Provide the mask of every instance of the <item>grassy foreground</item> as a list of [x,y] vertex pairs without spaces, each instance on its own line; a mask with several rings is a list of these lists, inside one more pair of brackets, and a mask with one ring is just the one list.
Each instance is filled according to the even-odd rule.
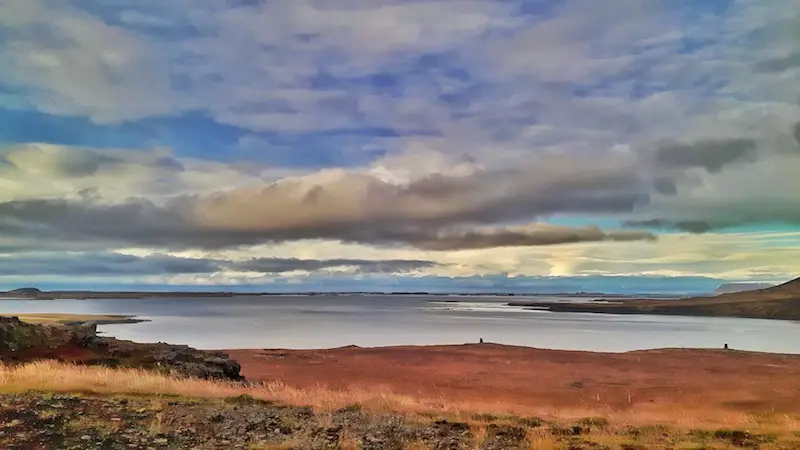
[[376,389],[329,390],[322,387],[298,390],[280,383],[246,384],[175,378],[144,371],[93,366],[80,366],[43,361],[16,366],[0,366],[0,448],[111,448],[161,448],[322,449],[510,449],[731,449],[735,448],[800,449],[800,416],[781,415],[731,419],[727,426],[697,420],[691,427],[677,420],[609,413],[597,416],[596,410],[572,411],[538,417],[501,413],[483,413],[477,404],[468,409],[441,399],[429,402]]

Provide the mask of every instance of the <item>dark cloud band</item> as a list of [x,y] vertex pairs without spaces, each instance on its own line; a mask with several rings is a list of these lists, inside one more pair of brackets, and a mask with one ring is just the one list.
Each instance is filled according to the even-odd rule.
[[68,253],[54,253],[13,255],[0,256],[0,276],[94,276],[98,277],[115,276],[162,276],[211,274],[218,272],[253,272],[268,275],[300,271],[317,272],[332,269],[342,269],[357,273],[369,274],[406,273],[428,268],[436,267],[438,263],[422,260],[402,260],[331,259],[327,260],[283,258],[258,258],[240,261],[230,261],[214,259],[187,258],[158,254],[146,256],[138,256],[108,252]]

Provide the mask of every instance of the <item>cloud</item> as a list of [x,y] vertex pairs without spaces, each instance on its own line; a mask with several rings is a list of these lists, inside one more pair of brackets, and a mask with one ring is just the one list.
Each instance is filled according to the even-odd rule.
[[300,271],[312,273],[332,269],[339,269],[348,273],[369,274],[404,273],[436,267],[437,263],[421,260],[381,260],[347,259],[320,260],[288,258],[255,258],[239,261],[222,260],[210,258],[190,258],[159,254],[153,254],[145,256],[105,252],[91,252],[85,253],[63,252],[0,256],[0,277],[26,276],[138,277],[143,276],[161,276],[210,274],[218,272],[241,272],[267,274],[281,274]]
[[416,260],[374,260],[352,259],[315,260],[288,258],[254,258],[246,261],[228,264],[229,268],[241,271],[258,272],[274,274],[299,271],[314,272],[326,269],[339,268],[354,268],[357,273],[372,274],[384,274],[413,272],[422,269],[429,269],[440,265],[432,261]]
[[729,139],[717,139],[701,140],[690,144],[678,143],[669,143],[663,144],[656,149],[655,156],[656,163],[666,168],[685,168],[702,167],[711,172],[718,172],[729,164],[741,161],[751,161],[757,157],[756,150],[756,143],[753,139],[743,138],[731,138]]
[[[569,257],[573,273],[581,273],[588,276],[621,275],[658,276],[697,276],[716,277],[732,280],[781,281],[797,278],[796,258],[800,255],[800,248],[795,244],[800,235],[795,231],[776,232],[686,234],[678,233],[661,235],[658,242],[649,244],[639,243],[630,243],[623,246],[605,246],[586,244]],[[559,254],[555,253],[550,258],[557,258]],[[548,259],[548,255],[539,256]]]
[[793,136],[799,145],[800,143],[800,122],[797,122],[794,127],[793,132]]
[[[628,212],[649,196],[647,184],[635,172],[634,160],[623,156],[612,160],[581,160],[565,156],[550,156],[539,164],[510,170],[487,170],[468,162],[446,169],[446,158],[430,167],[433,172],[406,172],[395,158],[369,170],[325,170],[299,177],[285,177],[272,181],[239,175],[241,186],[224,189],[220,181],[230,172],[219,165],[204,176],[209,184],[198,184],[199,164],[173,158],[169,153],[109,151],[41,145],[14,146],[1,152],[6,201],[0,203],[0,245],[9,250],[41,247],[95,250],[104,246],[131,246],[181,248],[221,248],[286,240],[328,239],[384,245],[408,245],[424,249],[469,248],[474,246],[545,245],[591,240],[651,239],[649,234],[606,233],[596,229],[553,228],[540,225],[536,229],[520,230],[496,226],[512,220],[528,221],[555,213]],[[418,157],[408,161],[420,169]],[[489,229],[476,229],[480,225],[490,225]],[[49,183],[34,182],[44,177]]]
[[[406,211],[377,211],[364,216],[356,205],[347,210],[345,204],[335,211],[315,210],[315,215],[299,212],[292,216],[278,217],[270,222],[260,222],[248,215],[239,221],[237,217],[224,214],[247,214],[248,203],[241,203],[242,209],[233,210],[229,203],[212,218],[203,208],[219,199],[177,198],[162,206],[142,200],[132,200],[124,204],[104,205],[87,200],[78,201],[48,200],[19,201],[0,204],[0,248],[19,251],[47,248],[76,250],[109,247],[146,247],[218,249],[270,242],[316,239],[328,239],[379,245],[403,245],[432,250],[446,250],[508,246],[549,245],[588,241],[610,241],[653,240],[654,235],[644,232],[605,232],[594,227],[580,228],[541,226],[533,229],[474,229],[462,226],[460,231],[452,231],[448,216],[438,216],[453,212],[432,210],[426,215],[416,216]],[[265,218],[271,210],[263,209],[256,212],[258,218]],[[279,214],[280,209],[273,209],[273,214]],[[298,203],[298,199],[283,199]]]
[[674,229],[694,233],[703,233],[708,232],[716,228],[722,227],[722,225],[701,221],[671,221],[660,219],[650,219],[648,220],[638,220],[626,221],[622,224],[627,227],[642,228]]
[[[121,248],[212,252],[243,251],[261,246],[334,242],[387,253],[403,250],[402,260],[417,261],[458,253],[467,262],[434,269],[450,273],[521,268],[502,258],[561,275],[596,269],[571,254],[591,244],[621,252],[661,245],[650,232],[612,230],[620,223],[635,228],[688,231],[711,237],[718,228],[742,225],[769,227],[798,225],[800,106],[797,102],[797,33],[800,14],[796,0],[707,2],[632,1],[611,8],[592,0],[567,0],[558,2],[417,0],[249,2],[175,0],[171,2],[14,0],[0,3],[0,115],[25,130],[0,150],[0,249],[19,254],[43,249],[101,251]],[[530,252],[569,242],[543,266]],[[67,129],[72,147],[55,145]],[[351,255],[330,254],[329,260],[359,259]]]
[[161,173],[169,175],[185,171],[185,166],[170,155],[154,152],[133,152],[100,150],[91,148],[62,147],[44,144],[25,144],[0,149],[0,168],[4,168],[3,176],[20,178],[42,176],[57,180],[64,178],[83,178],[96,175],[101,172],[108,172],[125,174],[135,169],[134,165],[143,166],[152,170],[154,177]]
[[[775,164],[785,171],[800,161],[791,155],[763,154],[751,161],[751,140],[733,138],[726,140],[702,139],[692,144],[668,144],[657,147],[651,171],[640,156],[624,152],[595,156],[541,155],[536,163],[509,169],[488,169],[463,157],[454,165],[443,153],[415,154],[408,159],[393,157],[366,169],[332,169],[269,181],[244,177],[230,188],[210,189],[218,179],[209,172],[207,192],[185,186],[196,167],[165,154],[103,151],[29,145],[4,152],[5,173],[26,181],[15,185],[22,198],[0,203],[0,236],[6,249],[42,246],[92,250],[105,246],[215,249],[293,240],[328,239],[384,246],[405,245],[424,250],[446,250],[493,247],[549,245],[590,241],[654,240],[650,232],[604,231],[594,227],[560,227],[537,223],[556,214],[617,215],[629,226],[704,231],[730,224],[796,222],[800,217],[791,214],[792,186],[780,186],[781,196],[770,190],[779,186],[770,183],[796,180],[782,176],[763,181],[761,172],[776,173]],[[773,196],[773,204],[729,203],[723,210],[706,207],[703,202],[736,201],[722,185],[752,180],[751,193],[761,192]],[[47,175],[55,185],[73,186],[74,192],[54,192],[55,198],[24,198],[33,173]],[[118,188],[141,169],[137,183],[109,196],[106,186]],[[119,196],[139,187],[151,198]],[[688,176],[693,168],[706,168],[708,178]],[[743,158],[751,162],[746,166],[732,164]],[[508,225],[515,222],[533,224],[522,228]],[[774,208],[777,200],[787,207]]]
[[572,243],[612,241],[623,242],[630,241],[653,240],[657,237],[651,233],[639,231],[619,231],[605,232],[597,227],[592,226],[579,228],[573,227],[546,225],[539,225],[532,227],[524,227],[469,231],[458,233],[448,233],[431,236],[414,244],[419,248],[431,250],[456,250],[507,247],[544,246]]
[[25,143],[0,147],[0,201],[8,201],[28,199],[80,199],[87,196],[99,198],[106,203],[120,203],[131,197],[145,197],[153,200],[183,194],[202,194],[239,186],[243,184],[267,181],[284,177],[295,172],[290,169],[278,169],[267,166],[239,165],[213,161],[177,157],[168,149],[151,149],[135,151],[128,149],[104,149],[55,145],[43,143]]
[[89,253],[53,253],[0,256],[0,276],[40,276],[45,275],[68,276],[131,276],[181,274],[197,274],[214,272],[219,269],[217,262],[211,260],[182,258],[163,255],[153,255],[142,257],[123,254],[103,252],[93,252]]
[[149,39],[144,36],[104,23],[91,14],[69,6],[66,2],[39,0],[12,1],[0,3],[0,13],[3,38],[0,44],[0,65],[5,68],[0,75],[0,83],[25,89],[24,105],[55,114],[88,116],[100,123],[116,122],[164,113],[175,110],[171,103],[175,101],[168,72],[164,62],[152,49]]
[[630,226],[641,227],[670,228],[693,232],[703,232],[737,226],[771,227],[800,225],[800,210],[797,206],[800,189],[800,179],[790,175],[800,170],[800,158],[796,155],[787,154],[779,156],[772,156],[744,165],[731,165],[718,174],[698,174],[686,182],[679,184],[677,193],[652,197],[648,204],[642,204],[634,213],[619,216]]
[[791,54],[766,60],[759,63],[757,67],[761,70],[769,72],[781,72],[798,67],[800,67],[800,52],[796,52]]

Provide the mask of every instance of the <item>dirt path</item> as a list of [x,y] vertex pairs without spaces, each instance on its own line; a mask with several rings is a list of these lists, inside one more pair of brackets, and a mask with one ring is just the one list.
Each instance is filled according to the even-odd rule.
[[336,389],[383,389],[436,403],[475,406],[477,410],[552,411],[563,415],[572,410],[579,415],[591,411],[612,411],[620,413],[684,416],[688,420],[698,417],[749,415],[753,413],[800,415],[800,356],[766,354],[718,350],[661,350],[615,354],[547,350],[486,344],[455,346],[369,348],[350,347],[327,350],[294,351],[290,350],[233,350],[228,353],[242,364],[243,374],[250,380],[277,381],[296,387],[323,386]]

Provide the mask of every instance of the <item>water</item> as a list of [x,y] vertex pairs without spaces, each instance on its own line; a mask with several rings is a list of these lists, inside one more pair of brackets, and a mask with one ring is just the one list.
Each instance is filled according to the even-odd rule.
[[619,352],[628,350],[673,347],[696,347],[721,348],[725,342],[735,349],[800,354],[800,323],[787,321],[723,318],[632,315],[611,315],[533,311],[505,306],[509,298],[496,297],[348,296],[285,296],[181,299],[172,298],[125,300],[0,300],[0,314],[40,312],[135,315],[153,322],[99,326],[100,330],[111,336],[142,342],[165,342],[190,345],[201,349],[244,348],[328,348],[349,345],[370,346],[453,344],[476,342],[481,338],[488,342],[546,348]]

